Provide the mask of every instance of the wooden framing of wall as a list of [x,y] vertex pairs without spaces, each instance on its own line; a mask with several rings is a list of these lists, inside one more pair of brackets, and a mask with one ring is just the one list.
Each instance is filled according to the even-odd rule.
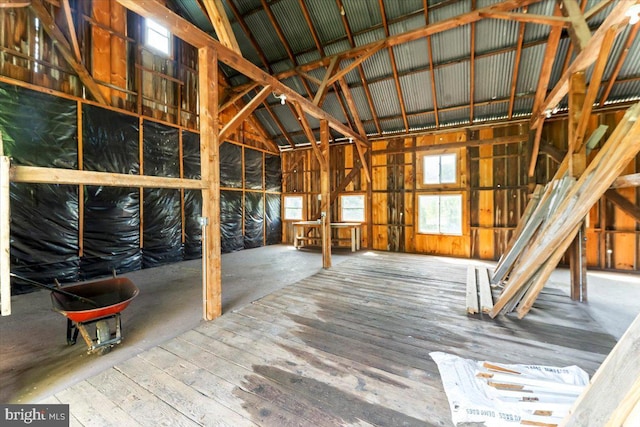
[[[379,250],[456,256],[497,261],[503,253],[525,209],[529,197],[528,172],[530,147],[528,123],[520,122],[515,124],[487,126],[461,130],[442,131],[423,135],[372,141],[372,184],[368,186],[361,172],[353,174],[354,151],[351,145],[339,145],[331,147],[331,187],[334,199],[339,200],[339,194],[371,194],[371,199],[367,204],[362,246]],[[627,271],[640,270],[640,230],[634,212],[612,195],[605,197],[591,209],[586,230],[588,268]],[[464,202],[463,236],[427,235],[417,232],[417,196],[432,192],[439,194],[462,193]],[[283,175],[283,194],[303,195],[305,202],[304,219],[313,220],[318,218],[317,198],[319,178],[319,168],[309,149],[282,153]],[[535,177],[536,183],[546,183],[553,177],[568,148],[567,118],[561,118],[546,121],[541,136],[541,142]],[[428,189],[422,185],[421,158],[426,153],[448,152],[459,153],[459,184]],[[586,135],[590,135],[601,125],[609,125],[603,141],[623,116],[625,111],[593,113],[587,125]],[[638,199],[638,187],[631,185],[616,190],[634,207]],[[632,176],[640,171],[640,158],[627,165],[624,174]],[[283,241],[292,243],[293,233],[291,224],[284,220]],[[332,210],[332,215],[340,215],[337,203]],[[591,159],[596,153],[597,147],[589,155]],[[561,263],[568,265],[568,256]]]

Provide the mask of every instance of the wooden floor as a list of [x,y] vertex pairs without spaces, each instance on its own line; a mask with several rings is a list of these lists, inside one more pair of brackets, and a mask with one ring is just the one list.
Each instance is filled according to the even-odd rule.
[[449,408],[436,365],[428,354],[433,351],[443,351],[478,360],[560,366],[576,364],[592,375],[616,341],[602,331],[580,306],[559,293],[544,292],[526,319],[468,317],[465,312],[466,265],[461,260],[392,253],[360,254],[327,271],[324,271],[265,297],[233,313],[229,313],[48,398],[45,402],[70,403],[73,425],[159,425],[302,426],[369,425],[403,426],[408,425],[452,425]]

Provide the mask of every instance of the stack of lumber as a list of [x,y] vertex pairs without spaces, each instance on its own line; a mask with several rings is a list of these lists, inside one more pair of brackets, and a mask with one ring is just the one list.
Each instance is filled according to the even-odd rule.
[[640,150],[640,102],[629,108],[623,118],[581,176],[577,180],[567,176],[558,176],[543,189],[538,186],[505,253],[498,264],[491,281],[503,287],[502,292],[489,313],[491,317],[517,310],[518,318],[524,317],[529,311],[546,282],[562,257],[573,241],[584,219],[593,205],[597,202]]
[[480,311],[483,313],[489,313],[493,308],[493,303],[488,270],[484,267],[468,266],[467,273],[466,304],[468,314],[476,314]]

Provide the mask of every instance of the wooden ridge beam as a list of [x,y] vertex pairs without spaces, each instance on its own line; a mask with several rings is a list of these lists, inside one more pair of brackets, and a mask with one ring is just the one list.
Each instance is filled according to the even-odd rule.
[[585,70],[593,63],[597,60],[601,48],[606,34],[610,28],[614,28],[616,32],[620,29],[619,27],[628,21],[627,11],[634,2],[618,2],[611,11],[600,26],[593,34],[588,44],[582,51],[578,53],[574,60],[560,78],[556,85],[543,102],[534,106],[530,123],[530,127],[534,129],[541,125],[545,117],[545,111],[556,106],[568,92],[569,80],[572,73]]
[[271,87],[267,85],[229,121],[223,127],[219,134],[219,139],[222,141],[232,133],[255,109],[259,105],[264,101],[271,91]]
[[315,105],[292,89],[282,83],[275,77],[262,70],[232,50],[221,44],[183,18],[172,12],[156,0],[116,0],[128,9],[144,17],[153,19],[162,24],[177,37],[193,45],[197,48],[208,47],[216,50],[219,60],[260,84],[272,86],[273,90],[286,95],[288,100],[299,103],[302,108],[310,115],[319,120],[327,120],[330,127],[344,136],[349,137],[366,145],[370,145],[365,135],[358,134],[325,111]]
[[203,181],[191,179],[126,174],[55,168],[12,165],[10,171],[10,180],[14,182],[83,185],[112,186],[119,187],[164,188],[171,189],[201,189],[206,187]]
[[214,28],[220,42],[240,55],[242,55],[239,45],[235,36],[221,0],[202,0],[203,3],[210,21]]
[[488,18],[508,20],[517,21],[523,23],[532,23],[553,26],[558,26],[565,27],[569,26],[571,21],[567,17],[540,15],[524,13],[506,12],[486,12],[481,14],[483,18]]
[[63,57],[75,72],[80,80],[94,98],[100,103],[104,105],[110,105],[102,94],[99,87],[87,69],[81,63],[77,61],[71,47],[62,32],[56,24],[53,18],[46,9],[41,0],[33,0],[30,5],[30,9],[34,12],[35,16],[41,21],[42,27],[55,42],[55,45]]

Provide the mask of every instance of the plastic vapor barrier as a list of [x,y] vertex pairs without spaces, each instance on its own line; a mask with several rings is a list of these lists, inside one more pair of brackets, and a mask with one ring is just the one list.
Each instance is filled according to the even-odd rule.
[[280,194],[266,194],[265,206],[266,224],[266,245],[278,244],[282,242],[281,204],[281,199]]
[[220,184],[222,187],[237,188],[242,188],[242,147],[229,143],[222,143],[220,146]]
[[246,192],[245,195],[245,207],[244,230],[245,228],[244,245],[244,249],[259,247],[263,246],[264,236],[264,198],[262,193]]
[[[193,259],[200,258],[202,254],[202,229],[200,221],[202,210],[202,194],[200,190],[184,190],[184,197],[185,223],[185,232],[184,255],[185,259]],[[200,166],[200,152],[199,135],[188,131],[183,131],[183,157],[184,177],[191,179],[200,179],[201,175]]]
[[282,190],[281,157],[272,155],[265,154],[265,182],[267,191],[274,191],[281,192]]
[[263,189],[263,163],[262,161],[263,153],[255,150],[246,149],[244,157],[245,163],[245,185],[246,189],[253,189],[258,190]]
[[242,192],[238,191],[226,191],[222,190],[220,194],[221,216],[220,221],[221,243],[221,252],[226,253],[240,250],[244,248],[244,238],[242,232]]

